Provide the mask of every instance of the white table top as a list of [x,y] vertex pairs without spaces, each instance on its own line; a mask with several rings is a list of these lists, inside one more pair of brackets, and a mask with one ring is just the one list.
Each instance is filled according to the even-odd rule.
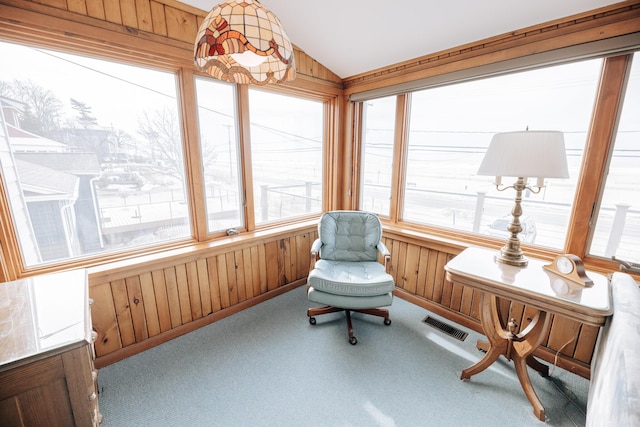
[[512,266],[494,261],[495,250],[471,247],[466,249],[445,265],[448,280],[488,292],[497,296],[513,300],[548,312],[560,314],[575,320],[594,325],[602,325],[607,317],[612,314],[611,291],[608,277],[588,270],[586,275],[594,281],[593,287],[585,287],[566,280],[542,268],[551,262],[529,258],[528,266],[522,267]]
[[0,371],[12,363],[29,360],[91,341],[91,333],[88,306],[87,274],[84,269],[35,276],[15,281],[0,283]]

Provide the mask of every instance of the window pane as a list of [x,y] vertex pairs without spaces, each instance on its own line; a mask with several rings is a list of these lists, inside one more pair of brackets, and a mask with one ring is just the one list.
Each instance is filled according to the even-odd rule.
[[235,106],[234,86],[211,79],[196,78],[196,85],[201,152],[205,189],[208,232],[225,230],[243,225],[243,217],[239,163]]
[[256,90],[249,90],[251,127],[251,144],[256,224],[260,223],[320,212],[322,208],[323,136],[323,104],[319,102]]
[[[548,179],[542,192],[536,195],[527,192],[523,196],[523,215],[520,219],[528,231],[520,235],[521,241],[554,248],[563,247],[597,85],[601,64],[599,59],[456,84],[412,93],[404,214],[404,220],[477,233],[506,237],[503,223],[510,218],[515,196],[515,190],[498,192],[492,184],[494,178],[477,176],[477,171],[492,136],[498,132],[525,130],[559,130],[564,132],[570,175],[568,180]],[[504,184],[513,184],[505,179]]]
[[394,136],[396,105],[396,97],[392,96],[363,102],[363,124],[361,162],[361,174],[360,209],[374,212],[383,216],[389,216],[391,191]]
[[609,258],[613,256],[628,262],[640,263],[640,252],[637,245],[640,240],[640,190],[638,186],[640,177],[640,53],[635,53],[616,135],[614,148],[611,158],[606,182],[600,203],[600,207],[595,228],[590,247],[590,254]]
[[4,43],[0,43],[0,93],[3,113],[0,120],[0,151],[4,183],[7,187],[17,234],[27,266],[162,242],[190,235],[188,205],[185,201],[184,168],[176,91],[176,80],[173,74],[51,51]]

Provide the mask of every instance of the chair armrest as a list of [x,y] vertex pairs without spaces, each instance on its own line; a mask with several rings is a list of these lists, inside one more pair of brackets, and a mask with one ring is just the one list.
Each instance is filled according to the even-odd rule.
[[321,248],[322,244],[322,243],[320,239],[316,239],[313,243],[311,247],[311,255],[315,257],[317,257]]
[[378,251],[382,256],[384,260],[385,271],[390,274],[391,264],[391,256],[390,252],[386,246],[382,241],[380,241],[377,246]]
[[322,242],[318,237],[312,244],[310,252],[311,258],[309,271],[310,271],[315,267],[315,263],[318,259],[319,257],[319,253],[322,246]]

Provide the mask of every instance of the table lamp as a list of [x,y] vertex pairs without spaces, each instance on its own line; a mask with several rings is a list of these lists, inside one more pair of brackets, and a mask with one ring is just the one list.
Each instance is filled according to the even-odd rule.
[[[519,219],[522,214],[521,200],[523,191],[528,190],[535,194],[539,193],[544,186],[544,178],[569,178],[563,133],[558,131],[527,131],[497,133],[493,137],[478,171],[478,175],[496,177],[495,185],[498,191],[502,191],[512,188],[516,190],[515,204],[512,210],[512,220],[506,229],[511,233],[505,244],[495,256],[496,261],[510,265],[519,266],[526,266],[528,262],[521,249],[518,234],[523,230]],[[514,177],[517,181],[512,185],[502,185],[502,177]],[[528,182],[529,178],[537,178],[535,185]]]

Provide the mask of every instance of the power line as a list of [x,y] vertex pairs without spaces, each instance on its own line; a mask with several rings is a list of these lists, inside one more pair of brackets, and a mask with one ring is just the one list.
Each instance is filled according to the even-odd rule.
[[[175,96],[126,79],[97,69],[63,57],[41,49],[33,48],[36,51],[40,53],[88,70],[111,78],[140,88],[155,93],[173,100],[176,100]],[[300,141],[306,141],[316,143],[321,142],[316,139],[277,129],[256,123],[251,123],[251,125],[276,134]],[[231,119],[235,119],[234,115],[227,114],[210,108],[198,105],[198,107],[206,111]]]

